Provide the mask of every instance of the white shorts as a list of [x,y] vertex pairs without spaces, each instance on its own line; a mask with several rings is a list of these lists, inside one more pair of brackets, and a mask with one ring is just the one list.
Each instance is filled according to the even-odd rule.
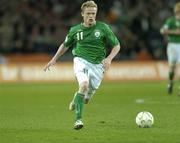
[[93,64],[79,57],[75,57],[74,60],[74,72],[76,77],[79,84],[79,86],[82,82],[86,81],[89,82],[89,94],[87,98],[89,98],[93,95],[95,91],[100,85],[103,78],[104,72],[103,64],[99,63],[101,64]]
[[180,44],[174,43],[169,43],[167,47],[167,51],[168,61],[169,64],[178,63],[180,63]]

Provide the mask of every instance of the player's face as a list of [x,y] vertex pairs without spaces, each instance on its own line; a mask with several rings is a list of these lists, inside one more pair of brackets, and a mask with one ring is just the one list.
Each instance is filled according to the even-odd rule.
[[180,11],[179,11],[175,13],[175,15],[176,19],[180,20]]
[[85,7],[83,11],[82,12],[82,16],[84,21],[84,25],[88,27],[93,25],[96,21],[97,8],[95,7]]

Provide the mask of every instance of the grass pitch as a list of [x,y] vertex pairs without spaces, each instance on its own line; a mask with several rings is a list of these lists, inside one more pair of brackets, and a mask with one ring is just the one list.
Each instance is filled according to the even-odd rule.
[[[177,96],[177,87],[175,87],[175,91],[172,96],[167,95],[166,90],[166,82],[117,82],[115,83],[103,83],[90,103],[84,107],[83,120],[85,125],[83,129],[78,131],[73,130],[74,118],[74,113],[68,110],[69,102],[70,102],[77,87],[75,83],[39,84],[0,84],[0,143],[180,143],[180,97]],[[155,121],[152,128],[138,128],[135,123],[135,118],[137,113],[145,110],[150,112],[153,114]]]

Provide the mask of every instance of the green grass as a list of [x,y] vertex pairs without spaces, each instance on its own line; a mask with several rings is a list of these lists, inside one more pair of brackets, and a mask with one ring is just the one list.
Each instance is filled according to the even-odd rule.
[[[69,111],[68,108],[69,103],[77,87],[75,83],[45,84],[0,84],[0,143],[180,143],[180,97],[177,96],[177,84],[176,86],[174,95],[170,96],[166,94],[166,82],[117,82],[115,83],[103,83],[92,100],[88,105],[85,105],[83,119],[85,125],[83,129],[78,131],[73,130],[74,118],[74,113]],[[149,111],[154,115],[155,122],[152,128],[138,128],[135,123],[135,117],[137,113],[144,110]],[[138,99],[143,100],[143,103],[136,103]]]

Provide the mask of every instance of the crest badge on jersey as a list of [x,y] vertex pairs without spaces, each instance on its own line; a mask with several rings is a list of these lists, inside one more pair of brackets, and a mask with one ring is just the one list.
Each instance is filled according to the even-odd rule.
[[99,38],[101,34],[99,30],[95,30],[94,35],[96,38]]

